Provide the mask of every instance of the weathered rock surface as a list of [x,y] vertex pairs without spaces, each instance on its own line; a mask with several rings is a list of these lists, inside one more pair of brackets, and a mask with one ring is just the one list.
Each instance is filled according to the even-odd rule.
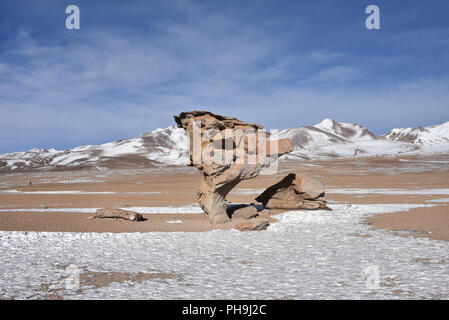
[[305,209],[309,210],[324,209],[331,210],[327,206],[324,199],[325,191],[325,185],[318,180],[306,175],[305,175],[291,173],[274,185],[269,187],[261,194],[255,200],[262,203],[266,209]]
[[236,224],[234,228],[237,230],[242,231],[259,231],[267,229],[267,228],[270,224],[268,219],[262,217],[258,217],[253,219],[247,220],[243,220],[243,219]]
[[95,213],[95,215],[91,217],[91,219],[102,218],[118,218],[133,221],[140,221],[144,220],[141,214],[134,212],[126,210],[118,209],[98,209]]
[[200,206],[212,223],[219,223],[228,222],[230,219],[227,213],[227,207],[226,196],[240,181],[258,176],[261,170],[270,166],[274,158],[293,150],[293,145],[289,139],[270,141],[267,134],[259,124],[247,123],[232,117],[218,115],[205,111],[193,111],[191,112],[184,112],[174,117],[177,124],[186,130],[190,141],[190,165],[199,169],[204,178],[197,193]]
[[249,219],[254,218],[258,216],[258,211],[256,207],[250,205],[244,204],[240,204],[242,205],[235,205],[231,207],[228,207],[227,212],[228,216],[232,219]]

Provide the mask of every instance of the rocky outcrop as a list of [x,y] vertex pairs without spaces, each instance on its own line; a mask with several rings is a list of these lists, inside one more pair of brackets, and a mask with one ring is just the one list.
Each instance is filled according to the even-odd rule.
[[190,112],[184,112],[174,117],[177,124],[186,130],[190,141],[190,165],[199,169],[204,178],[197,193],[200,206],[207,215],[212,223],[221,223],[229,221],[230,217],[227,213],[227,207],[226,196],[240,181],[258,176],[261,170],[270,166],[277,157],[293,150],[293,145],[289,139],[283,139],[272,141],[268,139],[269,135],[259,124],[247,123],[232,117],[218,115],[205,111],[194,111]]
[[261,194],[255,200],[262,203],[266,209],[287,209],[291,210],[298,209],[305,209],[309,210],[324,209],[331,210],[327,206],[324,199],[325,191],[325,185],[318,180],[305,175],[291,173],[274,185],[269,187]]

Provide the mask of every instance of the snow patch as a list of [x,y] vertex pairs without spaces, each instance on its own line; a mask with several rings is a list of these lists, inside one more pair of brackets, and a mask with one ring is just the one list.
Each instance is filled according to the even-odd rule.
[[[39,289],[43,283],[56,283],[66,275],[66,271],[60,266],[73,265],[93,271],[114,272],[159,272],[179,274],[180,278],[163,280],[148,280],[141,283],[115,283],[99,288],[85,287],[79,292],[63,288],[57,293],[68,299],[331,299],[449,299],[449,242],[422,238],[399,237],[388,231],[374,230],[362,222],[367,217],[381,213],[405,211],[427,205],[395,204],[370,204],[366,205],[332,205],[333,211],[286,212],[279,217],[279,222],[272,225],[264,232],[215,231],[194,233],[179,232],[129,233],[114,234],[110,233],[16,232],[0,231],[0,249],[2,253],[0,268],[0,295],[17,299],[25,299],[33,295],[40,299],[46,294]],[[366,270],[371,267],[378,268],[380,282],[375,290],[369,287]]]
[[418,195],[445,195],[449,194],[449,189],[417,189],[413,190],[407,189],[327,189],[326,192],[328,194],[370,194],[401,195],[405,194]]
[[[180,207],[124,207],[119,209],[121,209],[143,214],[199,214],[204,212],[199,207],[191,206],[182,206]],[[37,208],[32,208],[28,209],[1,209],[0,212],[31,212],[44,213],[49,212],[62,213],[66,212],[75,213],[92,213],[101,208]]]

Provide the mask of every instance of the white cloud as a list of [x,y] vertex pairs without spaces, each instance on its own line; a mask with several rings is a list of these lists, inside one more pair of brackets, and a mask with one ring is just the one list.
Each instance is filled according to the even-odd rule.
[[153,25],[156,34],[134,34],[118,30],[93,30],[78,37],[72,34],[64,45],[50,45],[38,41],[22,30],[9,51],[0,56],[0,132],[1,136],[0,151],[15,151],[30,147],[68,147],[136,136],[148,130],[173,124],[172,114],[195,108],[203,108],[257,122],[272,128],[279,128],[312,124],[326,117],[385,128],[402,120],[409,123],[429,118],[429,111],[422,107],[432,103],[435,117],[446,121],[449,116],[447,79],[434,78],[419,82],[405,82],[379,92],[377,87],[363,89],[348,85],[364,79],[363,71],[353,66],[344,54],[323,49],[297,52],[287,49],[284,38],[268,37],[254,26],[235,24],[230,18],[204,13],[202,7],[186,6],[191,18],[182,23],[163,19]]

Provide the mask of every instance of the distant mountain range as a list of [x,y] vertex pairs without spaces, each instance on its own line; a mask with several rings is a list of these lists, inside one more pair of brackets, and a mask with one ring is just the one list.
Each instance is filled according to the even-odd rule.
[[159,129],[143,134],[139,137],[127,140],[120,140],[99,145],[86,145],[67,150],[61,151],[53,149],[33,149],[28,151],[3,154],[0,154],[0,172],[5,171],[21,171],[33,169],[42,169],[57,170],[74,169],[90,167],[97,168],[140,168],[170,165],[184,165],[188,162],[189,153],[188,149],[189,145],[188,139],[184,129],[171,126],[165,129]]
[[[189,144],[187,136],[184,129],[171,126],[165,129],[158,129],[129,140],[120,140],[99,145],[88,145],[61,151],[53,149],[34,149],[23,152],[0,154],[0,172],[36,170],[62,170],[84,168],[138,168],[168,166],[183,166],[187,164]],[[367,129],[357,124],[336,122],[330,119],[326,119],[316,125],[282,130],[272,135],[273,138],[290,138],[296,148],[289,154],[282,157],[286,159],[318,159],[380,156],[390,156],[414,154],[449,153],[449,121],[442,124],[428,127],[394,129],[382,136],[376,136]]]
[[298,128],[281,130],[272,137],[285,138],[290,138],[295,146],[295,150],[285,157],[289,158],[324,159],[328,158],[345,157],[392,156],[406,154],[449,153],[449,121],[439,125],[415,128],[402,128],[394,129],[384,135],[380,136],[375,135],[365,128],[359,125],[350,123],[341,123],[330,119],[326,119],[316,125],[312,126],[305,126]]

